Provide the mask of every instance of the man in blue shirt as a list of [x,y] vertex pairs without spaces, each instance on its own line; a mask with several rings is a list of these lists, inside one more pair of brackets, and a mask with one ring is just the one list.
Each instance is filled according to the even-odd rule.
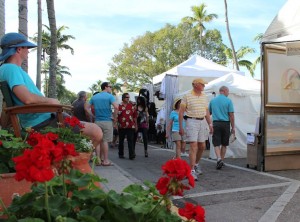
[[[57,99],[45,97],[35,85],[29,75],[21,67],[23,61],[27,59],[29,51],[28,49],[36,47],[36,45],[28,41],[24,35],[12,32],[4,35],[1,40],[1,46],[2,52],[0,55],[1,66],[0,67],[0,81],[6,81],[13,93],[12,98],[15,105],[21,106],[27,104],[37,104],[41,103],[52,104],[60,104]],[[57,121],[51,113],[30,113],[28,114],[18,115],[22,128],[31,127],[35,129],[40,129]],[[99,147],[102,136],[102,131],[96,124],[83,122],[84,127],[81,132],[91,139],[95,148]]]
[[[102,129],[103,133],[103,138],[100,145],[100,150],[96,150],[97,156],[100,162],[96,165],[109,166],[113,165],[108,159],[108,143],[113,141],[113,124],[117,122],[118,106],[115,97],[111,94],[112,90],[112,85],[108,82],[103,82],[101,85],[102,92],[96,94],[91,98],[89,102],[88,109],[90,111],[93,104],[95,112],[95,123]],[[114,111],[112,114],[112,107],[113,106]],[[90,113],[93,116],[91,112]]]
[[[221,169],[224,165],[224,160],[226,152],[226,149],[229,143],[230,132],[235,134],[234,111],[232,100],[228,98],[229,90],[227,86],[222,86],[219,90],[220,95],[211,100],[209,107],[209,111],[212,115],[213,125],[213,136],[212,138],[215,151],[217,158],[217,164],[216,169]],[[230,123],[231,125],[231,132],[230,129]]]

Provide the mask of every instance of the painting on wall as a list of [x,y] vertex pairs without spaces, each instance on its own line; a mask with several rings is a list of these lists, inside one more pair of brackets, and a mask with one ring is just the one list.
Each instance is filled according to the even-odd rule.
[[300,151],[300,114],[286,114],[270,113],[266,115],[266,153],[285,152]]
[[287,56],[283,51],[275,50],[267,50],[266,67],[266,92],[266,106],[291,106],[300,107],[300,56]]

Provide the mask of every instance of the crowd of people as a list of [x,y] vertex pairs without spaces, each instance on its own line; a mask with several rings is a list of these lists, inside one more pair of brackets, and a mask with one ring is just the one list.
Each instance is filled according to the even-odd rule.
[[[210,132],[217,159],[216,169],[221,169],[225,166],[224,160],[231,133],[235,134],[234,111],[232,101],[228,98],[229,90],[226,86],[222,86],[219,91],[219,95],[208,103],[207,97],[203,91],[206,83],[202,78],[193,79],[191,91],[184,95],[182,99],[175,99],[173,106],[173,110],[170,115],[167,127],[162,123],[153,131],[157,132],[156,138],[159,143],[165,143],[165,139],[171,137],[176,146],[175,159],[184,156],[188,156],[191,169],[191,173],[195,180],[198,180],[198,175],[203,173],[199,164],[206,145],[206,141]],[[84,125],[82,133],[90,138],[94,146],[98,160],[96,165],[107,166],[112,166],[113,164],[108,157],[109,144],[116,146],[118,137],[118,151],[119,158],[125,158],[124,149],[125,137],[128,145],[128,158],[133,161],[136,157],[135,146],[139,136],[144,145],[144,157],[149,157],[148,142],[151,137],[156,116],[155,111],[155,105],[149,103],[149,91],[141,89],[136,101],[130,101],[129,93],[123,93],[121,103],[117,104],[116,99],[112,94],[112,85],[108,82],[102,82],[101,87],[101,92],[94,93],[88,102],[86,91],[80,91],[77,98],[72,104],[74,108],[73,113]],[[17,105],[33,104],[38,103],[59,104],[59,100],[45,97],[35,85],[27,73],[21,68],[22,62],[28,58],[28,49],[38,47],[27,40],[24,35],[17,33],[8,33],[3,36],[1,40],[2,53],[0,55],[0,80],[7,82],[14,95],[13,102]],[[52,113],[42,113],[32,114],[19,115],[20,122],[23,127],[31,127],[35,130],[39,130],[49,125],[54,126],[57,122],[56,116]],[[189,145],[189,154],[186,154],[185,149],[187,141]],[[64,113],[64,117],[69,116]]]

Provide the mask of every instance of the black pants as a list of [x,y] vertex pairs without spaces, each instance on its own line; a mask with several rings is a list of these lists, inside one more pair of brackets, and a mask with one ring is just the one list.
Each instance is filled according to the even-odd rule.
[[134,144],[134,148],[135,146],[135,144],[137,140],[138,134],[140,132],[142,133],[142,137],[144,146],[144,150],[147,151],[148,141],[148,129],[146,128],[140,128],[139,127],[138,132],[135,133]]
[[118,147],[119,151],[119,156],[124,156],[124,143],[125,135],[127,138],[129,154],[129,158],[133,158],[135,157],[134,142],[135,129],[125,129],[119,128],[119,143]]

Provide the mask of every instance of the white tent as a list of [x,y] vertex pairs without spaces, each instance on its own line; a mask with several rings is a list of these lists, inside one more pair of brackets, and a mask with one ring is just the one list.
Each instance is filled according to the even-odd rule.
[[[217,96],[219,93],[219,88],[222,86],[227,86],[230,92],[229,97],[232,101],[234,106],[235,114],[235,122],[236,134],[237,140],[230,144],[228,148],[226,153],[226,157],[235,157],[233,158],[246,157],[247,155],[247,133],[251,133],[255,132],[256,128],[257,121],[259,117],[260,113],[261,99],[261,85],[260,81],[255,80],[249,77],[238,75],[234,73],[230,73],[208,83],[205,88],[205,92],[210,100],[213,98],[213,91]],[[214,159],[216,157],[214,151],[212,143],[211,142],[210,157]]]
[[161,84],[160,89],[161,94],[166,95],[166,85],[171,84],[167,80],[166,76],[174,77],[178,78],[177,82],[178,86],[178,90],[174,93],[183,92],[191,88],[191,84],[192,80],[196,77],[202,78],[208,82],[212,80],[220,77],[226,74],[231,72],[236,73],[241,75],[245,75],[244,72],[237,71],[213,62],[198,55],[194,55],[187,60],[173,68],[159,75],[153,77],[153,85],[157,85]]
[[300,40],[300,1],[298,0],[288,0],[285,4],[280,10],[277,15],[273,20],[266,31],[265,32],[262,39],[262,42],[278,42],[289,41]]

